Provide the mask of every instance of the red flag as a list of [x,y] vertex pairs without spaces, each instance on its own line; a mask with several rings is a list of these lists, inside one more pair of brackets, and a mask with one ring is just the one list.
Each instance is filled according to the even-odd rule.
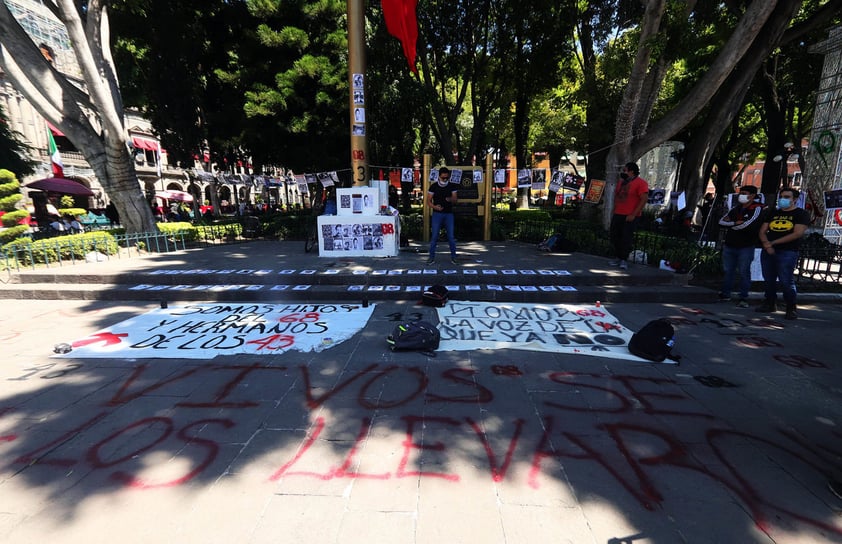
[[412,71],[417,74],[415,63],[418,32],[416,13],[417,0],[380,0],[388,32],[401,41],[404,54]]

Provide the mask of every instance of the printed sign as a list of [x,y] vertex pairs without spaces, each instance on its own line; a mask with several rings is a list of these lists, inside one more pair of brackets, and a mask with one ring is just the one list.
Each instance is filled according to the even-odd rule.
[[437,309],[441,338],[440,351],[457,351],[483,349],[515,349],[588,355],[643,361],[629,352],[627,346],[633,332],[621,325],[615,317],[601,307],[582,305],[548,305],[524,303],[495,303],[451,301],[445,307]]
[[604,180],[600,180],[592,179],[589,186],[588,190],[584,198],[584,202],[594,203],[598,203],[602,198],[605,187],[606,182]]
[[57,357],[72,358],[165,358],[212,359],[218,355],[276,355],[290,350],[318,352],[336,345],[350,338],[366,325],[374,309],[374,304],[367,307],[354,304],[287,304],[237,303],[217,304],[201,303],[157,309],[119,323],[71,343],[73,350]]

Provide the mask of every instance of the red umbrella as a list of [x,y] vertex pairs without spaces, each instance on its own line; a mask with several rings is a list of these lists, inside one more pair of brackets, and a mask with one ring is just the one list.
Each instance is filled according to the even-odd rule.
[[44,191],[70,195],[87,196],[95,196],[90,188],[74,180],[62,178],[46,178],[23,185],[31,189],[36,189]]

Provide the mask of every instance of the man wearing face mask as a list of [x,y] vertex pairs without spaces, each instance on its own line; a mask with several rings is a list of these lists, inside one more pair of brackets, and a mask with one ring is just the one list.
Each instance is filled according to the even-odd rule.
[[426,197],[426,205],[432,210],[431,223],[432,230],[429,251],[428,265],[434,264],[437,244],[441,228],[444,227],[448,241],[452,264],[457,265],[456,257],[455,224],[453,206],[458,200],[458,185],[450,182],[450,170],[445,167],[441,167],[438,172],[438,179],[435,184],[431,184]]
[[632,248],[634,232],[643,209],[648,200],[648,184],[644,179],[639,177],[639,166],[633,162],[629,162],[623,167],[620,175],[621,179],[615,189],[614,208],[609,231],[610,240],[615,252],[615,259],[608,262],[610,266],[617,266],[624,271],[628,268],[627,259]]
[[777,208],[768,210],[759,231],[759,237],[763,250],[761,254],[761,263],[765,286],[765,300],[755,311],[770,313],[776,311],[776,281],[780,281],[786,306],[785,318],[791,320],[797,319],[796,302],[796,290],[794,271],[797,264],[800,244],[810,222],[809,212],[796,206],[799,193],[796,189],[785,187],[779,190]]
[[723,281],[719,294],[719,301],[731,301],[731,292],[736,271],[740,275],[738,308],[748,308],[748,295],[751,284],[751,266],[758,241],[758,234],[762,221],[763,204],[756,201],[757,193],[757,188],[753,186],[745,186],[740,188],[737,205],[730,209],[727,214],[720,219],[719,225],[727,228],[722,249],[722,261],[724,276]]

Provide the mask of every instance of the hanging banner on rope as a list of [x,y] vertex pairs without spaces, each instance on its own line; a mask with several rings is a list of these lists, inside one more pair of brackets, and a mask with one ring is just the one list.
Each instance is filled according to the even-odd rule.
[[71,343],[72,351],[57,356],[68,358],[169,358],[212,359],[218,355],[276,355],[290,350],[318,352],[336,345],[350,338],[366,325],[375,307],[350,304],[258,304],[231,303],[227,304],[197,304],[157,309],[122,322]]

